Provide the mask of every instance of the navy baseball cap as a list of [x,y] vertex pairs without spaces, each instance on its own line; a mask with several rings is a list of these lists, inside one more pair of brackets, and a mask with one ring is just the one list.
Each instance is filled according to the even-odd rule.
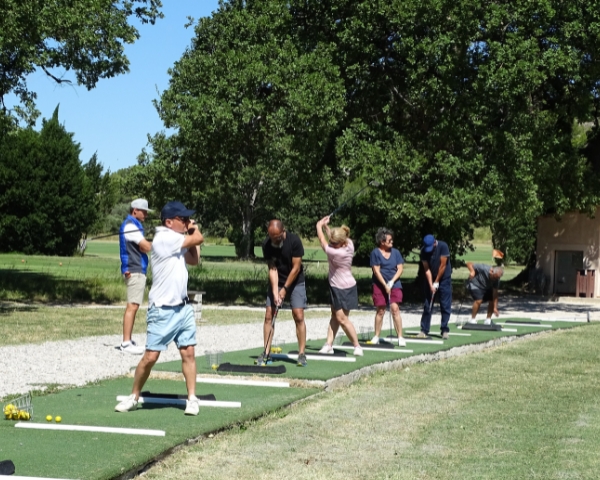
[[429,234],[430,235],[426,235],[423,239],[423,251],[427,253],[431,252],[433,250],[435,243],[435,239],[433,235]]
[[187,209],[184,204],[178,201],[171,201],[166,204],[161,211],[161,220],[170,219],[177,217],[189,217],[195,213],[195,210]]

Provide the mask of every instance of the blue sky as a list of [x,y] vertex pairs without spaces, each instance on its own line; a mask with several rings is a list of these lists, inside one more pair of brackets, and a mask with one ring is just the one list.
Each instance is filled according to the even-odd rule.
[[139,25],[141,37],[135,44],[126,46],[126,54],[130,61],[130,72],[113,78],[100,80],[95,89],[88,91],[84,86],[70,85],[58,85],[42,73],[36,73],[27,78],[29,87],[38,94],[37,105],[42,118],[49,118],[59,103],[59,120],[81,145],[82,151],[80,159],[85,164],[96,151],[101,163],[113,172],[136,164],[138,155],[147,143],[147,134],[154,134],[164,128],[152,103],[168,85],[169,77],[167,71],[178,60],[189,45],[194,35],[194,27],[184,28],[188,15],[197,18],[208,16],[218,8],[218,0],[163,0],[163,12],[165,17],[154,25]]

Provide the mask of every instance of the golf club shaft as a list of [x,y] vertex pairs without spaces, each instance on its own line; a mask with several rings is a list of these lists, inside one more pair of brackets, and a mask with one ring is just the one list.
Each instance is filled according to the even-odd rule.
[[392,322],[391,303],[391,294],[392,293],[388,294],[388,312],[390,327],[390,334],[388,335],[392,336],[393,335],[392,326]]
[[267,353],[267,350],[269,346],[270,341],[271,342],[274,335],[274,331],[276,319],[280,306],[275,306],[275,308],[272,319],[271,325],[271,329],[268,336],[264,346],[264,350],[263,353],[266,357]]
[[429,312],[433,311],[432,310],[433,305],[436,293],[437,293],[437,290],[432,293],[432,294],[429,307]]
[[329,217],[333,216],[336,213],[340,210],[352,200],[357,197],[361,193],[368,188],[373,185],[374,186],[378,185],[378,182],[373,181],[368,184],[357,192],[357,193],[353,195],[344,202],[339,206],[331,213],[330,212]]

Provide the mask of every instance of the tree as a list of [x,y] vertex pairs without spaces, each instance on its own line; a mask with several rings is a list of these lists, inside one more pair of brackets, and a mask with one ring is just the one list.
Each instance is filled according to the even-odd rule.
[[98,160],[96,152],[83,167],[92,192],[94,200],[93,217],[93,221],[88,232],[85,232],[86,236],[89,233],[94,234],[104,231],[104,227],[106,222],[106,218],[111,212],[114,206],[117,204],[119,197],[118,185],[116,181],[111,175],[110,171],[103,173],[103,166]]
[[332,42],[337,46],[333,60],[341,72],[346,92],[344,124],[336,141],[337,159],[350,178],[387,179],[386,186],[364,203],[361,215],[401,231],[398,242],[405,252],[418,245],[421,235],[431,232],[451,243],[456,254],[467,248],[474,226],[491,226],[496,245],[523,261],[534,246],[535,217],[547,213],[559,214],[571,208],[590,212],[600,199],[598,177],[581,151],[572,144],[573,125],[593,112],[596,118],[600,101],[598,93],[600,24],[597,1],[583,3],[549,0],[498,2],[406,0],[394,1],[305,0],[291,3],[295,27],[302,43]]
[[203,213],[205,219],[226,219],[232,227],[238,256],[253,257],[254,231],[275,215],[287,219],[293,229],[314,231],[315,215],[327,212],[334,200],[332,188],[341,183],[331,162],[334,134],[343,108],[343,92],[338,70],[330,61],[332,46],[325,43],[316,45],[308,51],[297,44],[290,29],[290,12],[286,4],[277,0],[255,2],[235,1],[223,3],[213,17],[199,20],[191,47],[170,71],[170,85],[155,105],[166,128],[177,130],[175,134],[158,133],[150,139],[153,151],[146,163],[145,178],[159,204],[168,195],[187,199]]
[[138,30],[127,21],[133,16],[143,23],[153,23],[162,16],[159,9],[162,5],[160,0],[79,0],[75,2],[68,0],[3,0],[0,4],[0,83],[0,103],[4,104],[4,98],[12,92],[21,100],[21,105],[15,108],[16,114],[34,122],[37,115],[34,108],[35,92],[30,91],[27,86],[26,77],[38,69],[58,83],[70,82],[59,69],[74,72],[77,83],[89,89],[93,89],[101,78],[109,78],[129,71],[129,62],[124,53],[124,44],[133,42],[139,38]]
[[57,108],[50,120],[44,120],[41,131],[37,132],[30,128],[15,130],[0,136],[0,250],[5,251],[18,251],[31,254],[71,255],[76,249],[81,235],[94,223],[96,205],[93,187],[79,159],[80,147],[59,122]]

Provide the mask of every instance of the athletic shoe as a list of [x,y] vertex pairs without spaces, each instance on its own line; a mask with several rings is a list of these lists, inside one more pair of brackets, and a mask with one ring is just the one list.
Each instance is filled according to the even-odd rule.
[[123,352],[135,355],[140,355],[144,353],[145,349],[143,347],[136,345],[133,341],[125,343],[126,344],[122,343],[119,348],[120,351]]
[[258,357],[256,361],[255,360],[256,365],[261,366],[265,366],[269,364],[272,364],[272,359],[270,356],[266,355],[262,352]]
[[356,356],[362,356],[364,355],[363,350],[360,345],[354,347],[353,355]]
[[372,344],[379,344],[379,338],[378,336],[374,336],[370,341],[369,343]]
[[398,346],[400,347],[404,347],[406,346],[406,342],[404,338],[400,336],[399,338],[398,336]]
[[492,323],[492,322],[491,318],[487,318],[484,322],[484,325],[491,325]]
[[195,396],[190,400],[186,400],[186,408],[184,412],[185,415],[189,415],[194,416],[198,415],[199,411],[199,402],[198,398]]
[[445,339],[449,339],[449,332],[446,332],[446,331],[442,333],[442,339],[447,340]]
[[417,338],[427,338],[428,336],[425,332],[421,331],[416,337]]
[[137,409],[138,402],[135,398],[135,394],[131,394],[131,395],[126,398],[126,399],[122,401],[115,407],[115,411],[117,412],[121,412],[122,413],[132,411]]
[[477,324],[477,320],[473,318],[472,318],[468,320],[467,323],[472,324]]
[[319,351],[318,353],[325,354],[333,354],[334,352],[334,350],[332,346],[328,344],[325,344]]
[[305,367],[307,366],[307,361],[306,356],[304,353],[300,353],[298,356],[297,363],[298,366]]

